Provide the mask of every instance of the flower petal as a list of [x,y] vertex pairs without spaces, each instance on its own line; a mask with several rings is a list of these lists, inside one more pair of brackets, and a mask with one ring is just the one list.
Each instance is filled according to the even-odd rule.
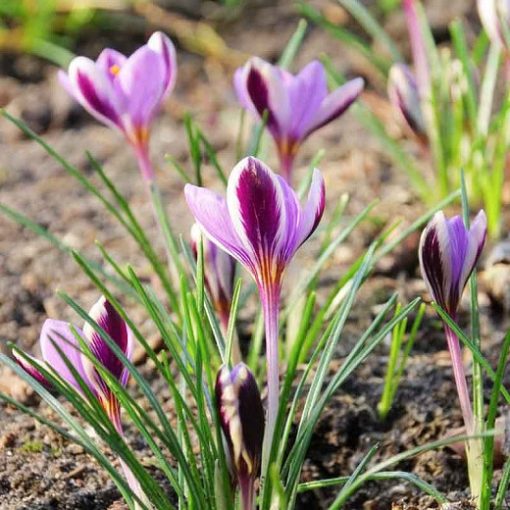
[[[44,324],[40,336],[40,346],[43,360],[65,380],[77,389],[81,391],[80,386],[69,369],[63,358],[64,355],[71,366],[73,366],[86,384],[92,388],[90,381],[83,367],[81,354],[79,344],[73,332],[69,323],[62,321],[51,319],[47,319]],[[83,337],[83,333],[76,327],[76,333]],[[63,353],[61,355],[58,349]]]
[[256,260],[258,267],[263,272],[269,268],[264,265],[279,260],[285,251],[288,236],[285,200],[280,181],[270,169],[258,159],[252,157],[248,157],[239,162],[233,170],[228,181],[227,192],[227,205],[234,229],[251,258]]
[[484,211],[480,210],[471,225],[468,233],[468,237],[465,255],[462,270],[459,277],[459,295],[461,294],[481,254],[486,239],[487,229],[487,219]]
[[411,129],[414,132],[419,136],[426,136],[426,128],[421,107],[417,84],[416,80],[413,74],[407,66],[400,63],[392,65],[388,80],[388,94],[390,101],[396,109],[400,112],[404,119]]
[[323,66],[319,61],[312,61],[299,72],[291,81],[288,87],[289,103],[291,111],[292,126],[289,131],[288,135],[291,140],[301,140],[314,120],[321,105],[328,93],[326,77]]
[[226,200],[215,192],[191,184],[187,184],[184,189],[186,200],[192,213],[203,232],[210,240],[250,269],[253,265],[252,260],[235,232],[227,207]]
[[158,31],[151,35],[147,43],[147,46],[156,53],[161,56],[162,61],[164,65],[165,73],[163,82],[164,92],[164,97],[166,97],[172,90],[174,88],[177,76],[177,67],[176,50],[171,40],[163,33]]
[[335,119],[345,112],[358,97],[361,93],[364,86],[364,82],[362,78],[355,78],[334,91],[323,100],[313,120],[307,128],[306,132],[303,136],[304,138],[316,130]]
[[283,70],[264,61],[255,57],[248,62],[249,68],[247,72],[246,83],[247,92],[254,106],[261,118],[267,109],[268,114],[267,121],[267,126],[274,137],[281,136],[289,131],[291,123],[291,111],[288,94],[285,84],[290,81],[291,75]]
[[302,211],[297,229],[296,249],[306,241],[316,229],[322,217],[325,206],[325,184],[322,175],[318,169],[314,169],[312,180],[309,191],[307,201]]
[[145,45],[131,55],[121,69],[117,77],[116,90],[120,90],[127,99],[126,106],[126,112],[135,129],[147,126],[156,114],[165,95],[167,86],[166,77],[167,71],[160,55]]
[[[52,387],[36,366],[31,364],[25,359],[16,351],[12,351],[13,356],[20,367],[38,382],[47,388]],[[27,357],[37,363],[39,363],[39,360],[25,353]]]
[[[124,320],[103,295],[93,306],[89,312],[89,316],[93,319],[118,346],[128,359],[131,358],[134,346],[132,334]],[[126,384],[129,373],[122,362],[111,349],[108,344],[96,330],[87,322],[83,327],[83,332],[92,353],[103,366],[115,377],[123,384]],[[97,371],[93,364],[86,356],[82,356],[82,362],[85,370],[90,380],[96,385],[96,390],[100,391],[104,394],[107,390],[107,386]]]
[[93,61],[84,57],[77,57],[70,63],[68,74],[68,82],[64,81],[64,86],[73,90],[73,95],[84,108],[101,122],[110,126],[122,129],[122,124],[120,116],[122,99],[114,92],[112,83],[103,71],[99,69]]

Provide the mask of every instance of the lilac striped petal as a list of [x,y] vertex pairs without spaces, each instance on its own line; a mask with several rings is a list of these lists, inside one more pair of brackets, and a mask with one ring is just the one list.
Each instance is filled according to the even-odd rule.
[[[43,360],[66,381],[80,391],[80,386],[69,369],[63,357],[67,358],[68,363],[74,367],[80,376],[87,385],[92,388],[91,383],[84,369],[82,362],[82,357],[79,344],[73,332],[69,323],[62,321],[51,319],[47,319],[44,324],[40,336],[40,346]],[[83,333],[78,328],[74,328],[77,334],[83,337]],[[58,349],[63,353],[61,354]]]
[[162,32],[155,32],[148,40],[147,45],[150,49],[160,56],[164,69],[163,90],[164,88],[163,96],[166,97],[174,88],[177,76],[177,66],[176,51],[174,46],[170,39]]
[[262,60],[254,57],[249,63],[246,79],[246,85],[247,93],[260,117],[264,114],[264,110],[268,112],[267,123],[268,128],[274,136],[278,136],[288,132],[292,118],[292,113],[288,95],[285,84],[290,82],[292,76],[285,71]]
[[[13,351],[12,354],[19,366],[32,377],[46,388],[52,387],[36,366],[30,363],[22,357],[15,351]],[[28,358],[36,363],[40,363],[37,359],[25,353]]]
[[216,403],[222,429],[229,448],[231,462],[239,479],[250,478],[257,478],[260,467],[263,437],[265,425],[264,420],[264,412],[258,387],[253,375],[244,363],[239,363],[230,370],[225,365],[221,368],[218,374],[215,387]]
[[266,264],[278,261],[280,253],[284,250],[288,236],[287,213],[281,182],[269,168],[256,158],[248,157],[239,162],[233,170],[228,182],[227,191],[227,206],[235,230],[245,249],[249,254],[250,259],[256,261],[259,269],[259,277],[265,278],[265,272],[272,269]]
[[465,255],[462,270],[459,276],[459,296],[460,296],[465,285],[475,267],[480,256],[485,243],[487,231],[487,219],[484,211],[480,210],[470,226],[467,242],[465,250]]
[[189,207],[195,219],[200,226],[207,238],[224,250],[240,262],[249,268],[253,268],[253,262],[245,251],[242,243],[236,233],[231,220],[227,206],[226,200],[215,192],[189,184],[187,184],[184,189],[186,199]]
[[[111,304],[102,296],[93,306],[88,314],[105,332],[118,346],[129,360],[132,356],[134,345],[133,336],[126,323]],[[88,323],[86,323],[83,330],[83,334],[87,341],[91,352],[97,359],[121,384],[126,385],[129,373],[122,362],[111,349],[108,344],[96,330]],[[98,394],[108,395],[108,387],[96,369],[93,363],[83,354],[82,361],[84,369],[95,388]]]
[[307,201],[302,211],[297,229],[296,249],[306,241],[316,229],[322,217],[325,206],[325,184],[322,175],[318,169],[314,169],[312,180],[308,195]]
[[68,74],[69,81],[64,85],[73,89],[73,95],[87,111],[100,121],[110,126],[122,129],[122,120],[119,115],[122,109],[124,98],[118,96],[114,90],[113,84],[110,80],[96,65],[92,60],[84,57],[77,57],[70,63]]
[[401,114],[413,132],[420,136],[426,136],[426,128],[421,106],[417,83],[415,78],[408,66],[400,63],[392,65],[388,80],[388,94],[390,101],[393,105]]
[[436,213],[422,234],[419,250],[420,265],[425,282],[432,297],[437,302],[452,315],[456,313],[464,287],[478,260],[485,241],[486,231],[486,219],[484,211],[480,211],[468,232],[465,227],[461,217],[457,216],[448,220],[441,211]]
[[258,117],[258,113],[251,99],[247,89],[247,75],[249,71],[248,66],[244,66],[239,68],[235,71],[233,81],[234,87],[238,100],[242,107],[250,111],[250,112]]
[[362,92],[364,85],[364,81],[361,77],[351,80],[324,98],[319,108],[316,112],[314,119],[307,127],[304,137],[335,119],[344,113],[358,97]]
[[312,61],[299,72],[296,76],[291,78],[288,88],[289,103],[291,111],[291,124],[288,134],[289,140],[302,140],[309,131],[309,126],[312,126],[322,104],[328,93],[326,77],[323,66],[319,61]]
[[116,82],[116,88],[126,99],[126,114],[135,129],[148,125],[157,112],[164,97],[167,85],[166,78],[167,70],[161,60],[161,56],[146,46],[143,46],[130,56],[118,74]]

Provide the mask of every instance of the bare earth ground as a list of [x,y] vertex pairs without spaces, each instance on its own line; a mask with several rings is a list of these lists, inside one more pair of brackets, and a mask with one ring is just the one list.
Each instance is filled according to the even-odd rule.
[[[388,346],[381,346],[341,389],[325,413],[313,441],[302,480],[350,474],[373,443],[381,444],[374,461],[442,437],[461,423],[448,357],[437,319],[429,315],[420,334],[391,414],[383,423],[374,411],[380,396],[387,358]],[[28,215],[72,247],[99,261],[94,243],[97,238],[123,263],[130,262],[147,280],[152,277],[146,262],[121,229],[79,185],[35,143],[27,140],[7,121],[0,119],[0,201]],[[84,453],[32,419],[4,405],[0,406],[0,509],[5,510],[110,510],[124,508],[112,483]],[[93,175],[84,153],[88,149],[104,164],[106,171],[126,195],[142,223],[156,240],[150,205],[134,163],[120,136],[97,124],[68,99],[56,81],[55,69],[27,57],[1,56],[0,104],[24,119],[54,147],[88,176]],[[299,163],[304,167],[320,146],[328,150],[321,166],[326,179],[329,215],[342,193],[351,194],[347,217],[356,215],[374,198],[381,200],[374,213],[331,258],[323,282],[336,280],[369,243],[384,222],[402,219],[402,229],[424,211],[410,190],[405,177],[394,168],[374,140],[350,112],[307,141]],[[76,320],[54,292],[62,289],[87,308],[97,299],[97,292],[68,255],[59,252],[42,239],[0,216],[0,345],[10,341],[36,354],[38,333],[46,316]],[[178,87],[154,129],[152,150],[158,167],[158,176],[175,229],[186,237],[191,220],[182,197],[182,182],[163,160],[167,151],[190,169],[182,118],[183,111],[192,111],[218,151],[221,162],[228,170],[235,162],[234,144],[240,115],[230,83],[233,69],[180,51]],[[366,283],[337,352],[337,365],[392,291],[399,290],[403,303],[426,291],[417,273],[416,236],[379,266],[374,277]],[[294,29],[297,18],[290,3],[282,2],[275,6],[259,5],[221,31],[230,47],[270,59],[276,58]],[[447,449],[425,453],[397,467],[414,472],[459,503],[466,495],[467,479],[464,461]],[[365,510],[436,508],[435,503],[408,485],[397,481],[367,484],[349,503],[348,509]],[[371,77],[363,62],[318,29],[312,27],[296,63],[296,68],[323,52],[330,54],[336,64],[349,74]],[[505,324],[492,315],[482,290],[484,346],[494,362]],[[54,415],[6,370],[0,371],[0,390],[10,392],[50,418]],[[302,494],[299,509],[325,508],[332,500],[335,490]],[[451,1],[437,21],[438,31],[455,14],[472,14],[472,3]],[[392,131],[400,132],[388,105],[370,89],[364,97],[378,108]],[[141,310],[125,303],[150,340],[158,338]],[[148,367],[144,369],[171,413],[172,403],[156,375]],[[393,15],[387,22],[396,37],[405,39],[401,17]],[[131,442],[150,466],[150,455],[142,442],[130,434]],[[314,243],[299,256],[305,264],[314,254]],[[129,53],[140,41],[127,40],[119,47]],[[91,57],[97,54],[100,41],[86,47]],[[428,2],[429,11],[437,17],[439,2]],[[215,184],[214,171],[208,168],[206,184]],[[248,325],[252,318],[248,310],[243,318]]]

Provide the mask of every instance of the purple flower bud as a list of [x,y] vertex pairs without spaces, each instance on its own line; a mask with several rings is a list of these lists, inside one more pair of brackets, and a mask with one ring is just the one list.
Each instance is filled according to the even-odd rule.
[[188,204],[197,222],[206,236],[213,242],[246,267],[260,287],[279,286],[283,271],[297,250],[315,230],[322,216],[325,204],[325,193],[324,182],[317,168],[314,172],[307,202],[304,207],[300,205],[296,194],[287,183],[256,158],[248,157],[239,162],[233,170],[229,178],[226,199],[209,190],[188,184],[185,188],[185,193]]
[[326,75],[322,63],[313,61],[300,71],[297,75],[293,75],[282,68],[254,57],[235,73],[234,84],[238,99],[242,106],[259,118],[267,111],[267,127],[275,141],[277,148],[283,173],[287,181],[290,181],[294,158],[300,145],[311,133],[340,116],[357,99],[363,88],[363,81],[360,77],[350,81],[333,92],[328,94]]
[[234,469],[241,485],[250,479],[254,479],[258,476],[260,467],[264,429],[264,412],[258,387],[253,375],[244,363],[239,363],[230,371],[226,365],[221,368],[217,376],[215,390],[217,407],[221,425],[229,450],[231,464]]
[[[52,319],[47,319],[43,326],[40,337],[40,344],[42,359],[66,381],[80,391],[80,385],[69,368],[64,358],[72,365],[83,381],[100,401],[108,412],[114,398],[105,381],[99,374],[93,364],[82,352],[76,337],[69,323]],[[112,306],[105,298],[101,297],[97,303],[93,306],[89,314],[120,348],[129,360],[132,355],[134,343],[132,334],[124,321]],[[128,371],[99,334],[87,323],[82,331],[78,328],[73,329],[89,346],[92,353],[97,359],[122,385],[126,385],[128,377]],[[19,357],[14,355],[22,368],[40,382],[48,383],[37,369]]]
[[465,286],[479,258],[486,239],[487,222],[485,213],[482,209],[475,218],[469,230],[467,230],[460,215],[447,220],[442,211],[436,213],[423,232],[420,240],[419,253],[421,272],[432,298],[454,318]]
[[[159,110],[163,101],[173,89],[176,77],[176,56],[173,44],[163,33],[157,32],[152,35],[147,43],[128,57],[112,49],[104,49],[95,62],[85,57],[76,57],[71,61],[67,74],[60,70],[59,79],[64,87],[83,107],[99,121],[122,132],[136,151],[139,159],[147,158],[149,130],[153,119]],[[151,180],[153,171],[150,165],[141,165],[146,179]]]
[[405,64],[398,63],[393,65],[390,71],[388,81],[388,95],[390,100],[393,105],[402,115],[405,121],[413,132],[417,135],[420,140],[426,141],[426,127],[422,111],[418,89],[415,77],[409,68]]
[[221,321],[222,325],[226,328],[229,320],[236,266],[235,260],[228,254],[204,236],[203,236],[199,225],[195,223],[192,227],[191,232],[191,245],[193,253],[197,258],[198,244],[202,238],[203,246],[204,268],[205,283],[215,309]]
[[492,43],[502,46],[508,50],[509,46],[508,32],[510,28],[510,0],[477,0],[477,5],[480,18],[483,26]]

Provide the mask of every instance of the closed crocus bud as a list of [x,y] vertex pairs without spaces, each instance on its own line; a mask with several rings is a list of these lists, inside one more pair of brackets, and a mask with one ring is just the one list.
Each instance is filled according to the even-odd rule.
[[420,240],[419,253],[421,272],[432,298],[453,317],[455,317],[464,288],[480,256],[486,239],[487,223],[485,212],[481,210],[474,219],[469,230],[465,226],[461,216],[456,216],[448,220],[442,211],[436,213],[423,232]]
[[483,26],[492,43],[503,46],[507,51],[510,47],[509,31],[510,25],[510,0],[478,0],[477,3],[479,15]]
[[393,65],[390,71],[388,79],[388,95],[391,102],[395,108],[402,116],[409,127],[421,141],[426,142],[426,127],[420,101],[419,93],[415,76],[405,64],[398,63]]
[[214,307],[220,319],[222,326],[226,329],[228,325],[232,298],[236,266],[235,260],[227,253],[203,235],[199,225],[195,223],[192,227],[191,232],[191,248],[196,258],[198,254],[198,245],[202,239],[204,266],[204,273],[205,283]]
[[216,403],[222,429],[228,446],[230,460],[242,490],[259,476],[264,430],[264,413],[259,390],[253,375],[244,363],[239,363],[230,370],[227,366],[223,366],[217,375],[215,391],[216,395]]
[[70,64],[67,73],[60,71],[59,78],[66,90],[92,115],[101,122],[122,132],[135,151],[144,178],[150,181],[154,178],[153,170],[148,157],[148,142],[150,126],[162,103],[174,87],[177,69],[175,49],[170,39],[160,32],[155,32],[145,44],[128,57],[112,49],[104,49],[96,61],[80,56],[73,59]]

